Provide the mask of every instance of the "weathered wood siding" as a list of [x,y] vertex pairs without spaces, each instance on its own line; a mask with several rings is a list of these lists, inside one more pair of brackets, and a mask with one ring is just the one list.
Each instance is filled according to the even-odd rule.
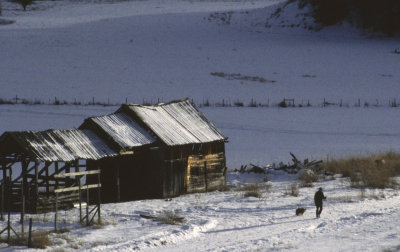
[[223,153],[216,154],[189,156],[188,161],[186,173],[185,184],[186,192],[189,193],[210,191],[217,190],[225,186],[226,181],[225,176],[225,154]]
[[163,177],[163,197],[166,198],[179,196],[185,192],[184,184],[186,165],[187,164],[186,159],[180,159],[176,160],[167,160],[164,162]]

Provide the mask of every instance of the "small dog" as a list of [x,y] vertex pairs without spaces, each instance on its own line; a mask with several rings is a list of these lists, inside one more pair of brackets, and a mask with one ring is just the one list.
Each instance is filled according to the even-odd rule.
[[297,208],[296,211],[296,215],[298,216],[302,216],[306,211],[306,209],[304,208]]

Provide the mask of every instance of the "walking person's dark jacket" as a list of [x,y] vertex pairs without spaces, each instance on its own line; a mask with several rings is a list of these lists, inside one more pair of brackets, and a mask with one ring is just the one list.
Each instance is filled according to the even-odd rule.
[[322,188],[318,188],[320,189],[315,193],[314,197],[314,201],[316,206],[316,217],[319,218],[321,214],[323,207],[323,200],[326,199],[326,198],[322,191]]
[[326,198],[323,193],[322,190],[322,188],[320,188],[315,194],[314,199],[316,207],[317,206],[322,206],[323,202],[323,199],[327,199]]

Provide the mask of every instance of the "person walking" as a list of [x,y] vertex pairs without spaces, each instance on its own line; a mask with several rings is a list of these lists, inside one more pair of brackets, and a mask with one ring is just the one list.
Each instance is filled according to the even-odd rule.
[[323,208],[323,200],[327,199],[323,192],[321,186],[317,192],[316,192],[314,196],[314,200],[316,207],[316,217],[319,218]]

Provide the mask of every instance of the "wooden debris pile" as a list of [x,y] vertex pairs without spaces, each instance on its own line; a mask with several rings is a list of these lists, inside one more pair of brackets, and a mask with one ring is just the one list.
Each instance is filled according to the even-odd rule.
[[315,160],[309,161],[309,159],[305,159],[302,163],[293,153],[289,153],[292,157],[292,164],[285,164],[281,161],[277,166],[274,162],[272,165],[268,165],[264,167],[258,166],[253,164],[243,165],[238,169],[233,170],[236,172],[245,173],[252,173],[267,174],[269,170],[283,170],[290,174],[296,174],[301,171],[311,171],[315,173],[321,173],[322,169],[319,165],[324,161],[320,160]]
[[320,160],[315,160],[309,161],[309,159],[305,159],[302,163],[293,153],[289,153],[292,157],[293,164],[283,165],[283,164],[278,167],[273,168],[276,170],[283,170],[291,174],[296,174],[300,171],[306,169],[311,170],[317,173],[321,171],[321,169],[318,165],[324,161]]
[[252,164],[248,164],[250,165],[241,165],[240,169],[239,170],[237,169],[233,170],[236,172],[245,173],[259,173],[266,174],[267,168],[268,167],[262,167]]

